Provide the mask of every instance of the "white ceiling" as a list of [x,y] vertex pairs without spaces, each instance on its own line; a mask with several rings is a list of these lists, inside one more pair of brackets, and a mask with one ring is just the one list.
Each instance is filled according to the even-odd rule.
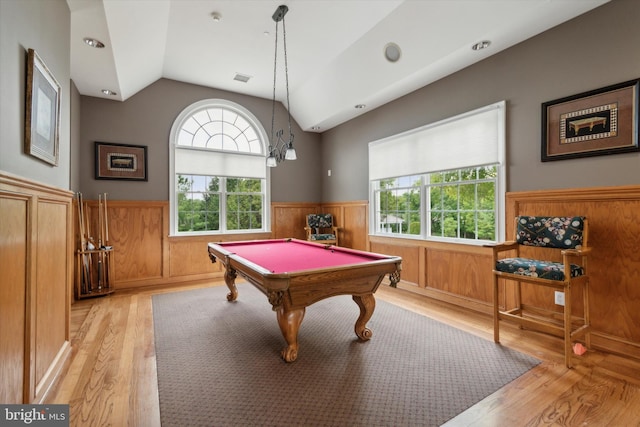
[[[82,95],[108,98],[124,101],[162,77],[181,81],[271,99],[273,87],[275,21],[271,18],[279,4],[290,7],[285,19],[287,42],[291,114],[302,129],[324,131],[437,80],[605,3],[610,0],[67,0],[71,13],[71,77]],[[383,49],[390,41],[398,44],[402,51],[399,62],[391,63],[384,58]],[[84,36],[99,39],[107,46],[103,49],[94,49],[83,43]],[[285,101],[283,72],[278,71],[277,99]],[[482,40],[491,40],[490,48],[474,52],[470,46]],[[252,76],[246,84],[233,79],[236,73]],[[102,95],[102,88],[117,92],[116,96]],[[211,13],[219,13],[223,19],[215,23]],[[355,104],[367,104],[365,109],[354,109]],[[279,50],[279,65],[283,65],[281,44]],[[282,42],[282,22],[279,37]]]

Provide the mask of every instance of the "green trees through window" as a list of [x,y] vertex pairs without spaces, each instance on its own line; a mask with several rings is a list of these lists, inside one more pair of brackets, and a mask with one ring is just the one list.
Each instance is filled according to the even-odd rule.
[[410,176],[383,180],[380,181],[378,222],[380,231],[387,233],[421,235],[421,221],[420,214],[422,181],[421,176]]
[[496,207],[495,194],[497,171],[496,166],[489,166],[430,174],[428,187],[429,199],[427,214],[430,221],[430,235],[442,237],[487,240],[495,240],[496,232],[496,218],[495,211]]
[[262,208],[263,204],[262,185],[262,180],[258,179],[238,178],[226,178],[226,224],[227,230],[258,230],[262,228]]
[[375,192],[377,233],[461,239],[484,240],[496,240],[496,199],[497,167],[492,165],[450,171],[380,180],[374,183]]
[[[178,231],[183,232],[207,231],[244,230],[260,230],[262,226],[263,188],[264,180],[252,178],[237,178],[195,175],[184,175],[178,174],[176,185],[178,225]],[[225,219],[221,224],[221,218]]]

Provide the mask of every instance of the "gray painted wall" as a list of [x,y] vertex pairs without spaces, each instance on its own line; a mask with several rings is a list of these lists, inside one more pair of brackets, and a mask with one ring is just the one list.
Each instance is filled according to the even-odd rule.
[[[605,5],[439,81],[350,121],[323,134],[322,201],[330,202],[368,199],[368,142],[427,124],[502,100],[507,100],[507,191],[515,191],[640,184],[640,152],[541,163],[540,159],[541,143],[541,103],[630,80],[640,77],[640,0],[615,0]],[[332,169],[332,177],[327,176],[327,169]]]
[[[172,124],[183,109],[195,102],[205,99],[221,98],[235,102],[245,107],[255,115],[269,134],[271,125],[271,100],[264,99],[165,79],[161,79],[124,102],[114,101],[85,96],[81,96],[80,169],[81,190],[86,198],[97,198],[98,194],[106,192],[111,200],[169,200],[169,137]],[[293,122],[294,144],[299,159],[295,161],[286,161],[271,170],[272,202],[293,201],[304,201],[319,202],[321,195],[320,181],[314,178],[320,175],[320,135],[304,132]],[[148,146],[148,182],[135,181],[94,180],[94,145],[96,141]],[[277,104],[276,127],[279,128],[286,123],[286,111],[281,104]]]
[[[0,170],[63,189],[70,189],[70,156],[70,12],[65,0],[38,1],[34,0],[10,1],[0,0],[0,62],[1,66],[0,79]],[[25,153],[24,148],[25,109],[26,95],[26,58],[29,47],[35,50],[59,83],[61,99],[60,111],[59,146],[59,165],[55,167]]]

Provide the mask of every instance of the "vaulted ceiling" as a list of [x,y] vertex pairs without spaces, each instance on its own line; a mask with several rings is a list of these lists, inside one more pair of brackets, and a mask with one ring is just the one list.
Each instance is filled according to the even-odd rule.
[[[610,0],[67,0],[71,13],[71,76],[81,94],[124,101],[159,79],[166,78],[271,99],[273,92],[275,37],[276,22],[271,17],[281,3],[290,9],[285,18],[291,113],[303,130],[324,131],[468,66],[603,4]],[[279,44],[277,100],[285,101],[282,48]],[[385,58],[385,46],[394,42],[400,49],[399,59],[394,63]],[[82,41],[87,37],[98,39],[106,46],[95,50]],[[491,45],[481,50],[473,50],[472,45],[489,40]],[[235,80],[237,74],[249,77],[247,83]],[[102,89],[112,90],[117,95],[104,95]],[[282,22],[278,38],[282,42]]]

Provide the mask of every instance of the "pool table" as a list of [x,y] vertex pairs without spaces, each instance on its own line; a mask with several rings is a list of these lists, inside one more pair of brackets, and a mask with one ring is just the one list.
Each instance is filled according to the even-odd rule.
[[577,120],[569,121],[569,126],[571,130],[573,130],[575,135],[577,136],[580,130],[584,128],[589,128],[589,132],[592,132],[594,127],[598,125],[605,127],[607,122],[607,117],[591,117],[589,118],[581,119]]
[[298,354],[298,331],[304,316],[306,307],[320,300],[337,295],[350,295],[361,310],[355,325],[355,334],[363,341],[369,340],[373,333],[365,326],[373,314],[375,307],[374,293],[387,273],[393,285],[399,281],[402,258],[294,239],[273,239],[208,244],[208,253],[212,262],[220,261],[225,267],[224,279],[230,291],[227,295],[227,301],[236,301],[238,294],[235,282],[238,273],[265,294],[276,313],[277,321],[287,345],[280,354],[287,363],[295,361]]

